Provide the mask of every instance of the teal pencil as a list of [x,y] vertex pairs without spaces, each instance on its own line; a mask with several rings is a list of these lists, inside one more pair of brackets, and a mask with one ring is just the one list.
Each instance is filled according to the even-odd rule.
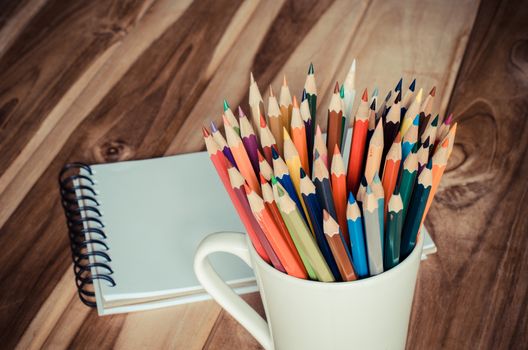
[[383,272],[383,255],[381,247],[380,222],[379,224],[380,218],[378,210],[378,201],[370,186],[367,184],[366,192],[363,204],[363,214],[367,247],[369,268],[370,275],[376,275]]
[[395,190],[391,196],[388,204],[387,223],[387,230],[385,235],[384,254],[384,269],[388,270],[395,266],[399,263],[400,251],[401,233],[403,225],[403,220],[402,216],[403,212],[403,203],[397,186]]
[[421,223],[423,215],[432,184],[432,162],[429,162],[419,176],[416,187],[413,192],[407,215],[405,218],[405,222],[403,227],[400,251],[400,255],[402,260],[410,254],[416,244],[416,239]]
[[347,222],[351,244],[352,261],[356,271],[358,278],[368,277],[368,269],[363,226],[363,222],[361,213],[357,203],[351,191],[349,194],[347,209]]
[[401,178],[399,182],[399,188],[402,199],[403,207],[403,221],[405,219],[409,205],[415,182],[417,174],[417,155],[415,152],[411,152],[411,153],[403,163],[403,169],[401,174]]

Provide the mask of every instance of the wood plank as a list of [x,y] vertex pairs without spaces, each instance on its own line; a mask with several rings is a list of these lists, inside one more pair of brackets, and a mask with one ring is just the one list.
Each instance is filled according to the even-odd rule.
[[[206,67],[223,32],[219,28],[226,28],[237,8],[221,2],[191,4],[177,21],[171,24],[159,38],[154,38],[147,51],[143,52],[129,69],[127,73],[100,102],[65,144],[58,156],[54,159],[24,200],[0,231],[0,243],[9,248],[0,258],[3,267],[0,273],[0,294],[4,303],[0,319],[0,335],[9,339],[8,346],[16,341],[70,264],[64,221],[59,202],[56,178],[61,165],[70,160],[82,160],[90,163],[156,155],[146,147],[142,147],[141,143],[149,144],[164,129],[163,124],[173,119],[174,112],[180,110],[180,119],[187,115],[181,104],[188,92],[196,88],[191,82]],[[102,331],[114,324],[113,318],[105,318],[100,320],[100,327],[92,327],[90,332]],[[206,16],[214,19],[200,24],[194,19],[200,16]],[[108,345],[116,340],[104,338],[100,341]],[[20,315],[14,321],[11,316],[15,311]],[[25,232],[22,235],[7,234],[12,232]],[[222,10],[223,16],[215,16]]]
[[428,348],[523,349],[528,343],[528,255],[526,248],[528,244],[528,184],[526,180],[528,176],[528,75],[526,34],[528,30],[528,8],[523,1],[487,1],[482,3],[471,36],[449,107],[455,113],[458,129],[456,144],[436,200],[432,207],[427,224],[432,229],[439,253],[425,264],[420,274],[409,340],[409,348]]
[[[99,5],[80,2],[68,2],[68,6],[62,6],[60,1],[53,1],[46,4],[19,35],[18,40],[0,60],[0,65],[10,68],[0,72],[0,79],[11,88],[0,90],[0,150],[4,156],[0,159],[0,227],[4,223],[42,171],[36,163],[46,160],[48,164],[54,154],[42,144],[65,114],[70,117],[72,109],[77,108],[74,104],[89,82],[128,32],[150,6],[150,1],[128,5],[124,3],[114,4],[108,2]],[[60,134],[56,138],[65,138],[67,134]],[[27,177],[19,177],[19,173],[25,173]]]

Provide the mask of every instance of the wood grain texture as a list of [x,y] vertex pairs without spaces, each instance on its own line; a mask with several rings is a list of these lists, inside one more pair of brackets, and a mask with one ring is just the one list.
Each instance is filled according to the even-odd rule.
[[528,234],[528,112],[528,5],[521,1],[485,1],[479,11],[456,83],[449,107],[455,113],[458,129],[456,144],[437,198],[426,223],[431,229],[438,247],[438,255],[424,264],[419,280],[411,327],[409,348],[432,348],[440,346],[447,349],[525,349],[528,343]]
[[[236,321],[212,301],[179,306],[173,308],[100,318],[78,301],[73,284],[65,225],[55,178],[63,163],[76,160],[95,163],[151,157],[200,150],[203,146],[199,131],[202,122],[220,118],[222,98],[227,98],[232,106],[246,105],[249,71],[253,71],[264,96],[269,83],[277,90],[285,72],[293,93],[300,95],[309,61],[314,62],[322,107],[327,105],[330,85],[343,78],[353,57],[358,57],[358,88],[379,86],[381,92],[393,87],[403,70],[406,81],[416,75],[420,86],[437,85],[440,97],[434,107],[445,111],[456,79],[456,89],[448,107],[458,115],[459,135],[450,165],[428,223],[439,246],[439,253],[422,264],[409,335],[409,348],[518,348],[527,343],[527,255],[526,187],[528,139],[526,121],[527,29],[525,4],[484,2],[471,32],[478,5],[475,1],[446,2],[409,0],[403,2],[370,0],[338,1],[168,1],[114,3],[108,2],[60,2],[50,0],[9,5],[0,23],[0,43],[7,37],[4,53],[0,49],[0,71],[0,246],[0,337],[3,348],[92,348],[261,349],[257,342]],[[258,293],[244,298],[263,315]],[[15,31],[7,29],[18,17],[23,19]],[[451,223],[443,218],[448,216],[458,218]],[[23,9],[34,9],[22,18]]]

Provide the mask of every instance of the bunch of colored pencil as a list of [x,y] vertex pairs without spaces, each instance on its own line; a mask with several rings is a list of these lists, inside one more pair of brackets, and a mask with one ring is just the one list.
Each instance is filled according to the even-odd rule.
[[[366,88],[362,94],[354,117],[352,112],[356,93],[355,86],[356,64],[354,60],[342,86],[336,83],[327,112],[328,117],[326,141],[318,124],[316,83],[313,64],[309,69],[300,103],[291,94],[285,77],[277,100],[270,85],[267,113],[258,87],[251,73],[249,93],[250,119],[239,106],[237,119],[225,100],[223,116],[224,136],[212,121],[210,130],[202,128],[208,153],[244,225],[258,254],[277,269],[292,276],[326,282],[349,281],[379,274],[394,267],[411,253],[416,244],[418,234],[436,193],[454,144],[457,123],[452,124],[452,114],[442,121],[431,114],[436,92],[434,87],[424,99],[422,89],[415,93],[415,80],[402,92],[402,79],[380,104],[377,89],[369,96]],[[347,168],[342,155],[347,149],[349,153]]]

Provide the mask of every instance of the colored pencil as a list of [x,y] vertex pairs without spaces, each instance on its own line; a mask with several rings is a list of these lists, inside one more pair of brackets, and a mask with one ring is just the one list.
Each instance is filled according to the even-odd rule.
[[404,223],[401,240],[400,255],[402,259],[405,259],[412,251],[416,243],[416,238],[418,233],[432,184],[432,171],[431,173],[430,163],[422,172],[419,176],[417,183],[413,191],[408,211]]
[[[396,137],[399,132],[400,125],[401,105],[400,98],[401,100],[401,94],[398,94],[396,99],[384,120],[383,128],[384,132],[384,146],[381,165],[385,165],[385,160],[390,149],[393,145],[394,141]],[[384,172],[379,172],[382,174]]]
[[[315,159],[315,156],[316,152],[317,152],[323,163],[328,170],[328,153],[326,145],[319,125],[316,125],[316,130],[314,142],[314,149],[313,158],[311,159]],[[313,171],[313,161],[312,163],[312,173]]]
[[403,221],[405,219],[410,202],[411,197],[417,174],[417,155],[415,152],[411,152],[411,154],[403,162],[403,166],[401,175],[401,179],[399,181],[399,191],[401,195],[402,199],[403,207]]
[[[228,118],[224,118],[224,127],[226,135],[227,143],[230,148],[237,165],[238,169],[246,180],[251,188],[260,194],[260,187],[257,180],[256,175],[249,157],[247,152],[240,137],[234,130],[227,119]],[[258,153],[257,155],[257,162],[258,160]]]
[[285,127],[289,130],[291,123],[291,115],[293,106],[292,103],[292,99],[290,91],[287,82],[285,74],[283,78],[283,83],[280,90],[279,103],[280,108],[283,127]]
[[285,272],[284,268],[270,244],[265,234],[253,215],[243,187],[246,182],[240,173],[236,168],[229,166],[227,170],[231,186],[237,198],[237,203],[248,218],[255,234],[254,240],[259,240],[270,261],[273,266],[283,272]]
[[268,117],[269,127],[276,141],[278,151],[281,156],[283,155],[283,135],[282,130],[285,125],[283,124],[282,115],[276,98],[273,93],[271,85],[269,89],[268,108]]
[[[304,86],[304,90],[306,93],[306,99],[308,102],[310,114],[312,118],[312,128],[311,132],[314,133],[314,129],[313,129],[317,122],[316,116],[317,94],[317,90],[316,85],[314,68],[312,62],[310,64],[306,79]],[[309,150],[312,152],[312,149]]]
[[318,197],[321,208],[325,209],[335,218],[337,218],[331,187],[328,170],[324,165],[320,157],[317,157],[314,161],[314,171],[313,182],[316,188],[316,192]]
[[446,139],[435,152],[432,158],[432,185],[430,193],[426,205],[422,219],[422,223],[423,223],[432,203],[432,202],[437,191],[442,177],[446,167],[449,156],[448,155],[448,146],[450,140]]
[[390,106],[388,105],[392,96],[392,91],[389,91],[379,108],[378,110],[378,114],[383,118],[385,118],[389,110]]
[[396,188],[396,191],[391,195],[388,206],[388,210],[384,249],[384,270],[388,270],[399,264],[401,234],[403,223],[402,212],[403,214],[403,206],[401,196]]
[[328,111],[327,141],[326,145],[328,150],[331,151],[333,150],[335,145],[339,145],[337,146],[340,147],[340,143],[342,123],[342,118],[343,114],[341,102],[339,92],[339,84],[336,82],[333,95],[332,95]]
[[269,182],[261,175],[260,177],[263,196],[264,203],[270,212],[278,228],[280,233],[283,237],[290,249],[293,253],[294,257],[303,267],[305,273],[307,273],[306,266],[288,230],[281,215],[274,197],[273,190]]
[[419,115],[420,111],[421,103],[422,99],[423,91],[424,90],[420,89],[417,94],[414,100],[409,107],[405,114],[403,118],[403,120],[400,126],[400,131],[402,135],[404,135],[414,122],[416,116]]
[[384,208],[385,204],[384,195],[384,189],[378,174],[377,172],[374,177],[371,185],[372,191],[378,201],[378,212],[380,219],[379,218],[380,233],[380,237],[382,249],[383,252],[384,242]]
[[343,159],[339,150],[338,145],[335,145],[331,166],[331,186],[334,204],[339,225],[347,246],[351,245],[346,220],[347,194],[346,181],[346,176]]
[[357,277],[351,262],[351,257],[346,244],[340,232],[340,228],[334,218],[329,215],[327,211],[323,209],[323,226],[325,235],[332,252],[335,259],[341,275],[344,281],[353,281],[357,279]]
[[402,144],[402,160],[404,161],[413,148],[416,143],[418,139],[419,115],[416,115],[413,122],[404,135],[403,133]]
[[218,145],[227,159],[233,166],[237,167],[237,165],[233,155],[225,139],[221,133],[217,128],[214,122],[212,120],[211,122],[211,134],[214,140]]
[[271,261],[258,236],[250,220],[250,215],[245,210],[234,191],[231,185],[227,168],[229,163],[228,161],[216,143],[205,128],[202,129],[207,151],[214,166],[233,204],[257,252],[262,259],[271,264]]
[[254,129],[258,129],[260,122],[260,115],[265,113],[262,96],[259,89],[257,84],[253,76],[252,72],[250,72],[249,100],[250,113],[252,118],[252,125]]
[[403,78],[400,78],[400,79],[396,85],[394,89],[394,94],[396,95],[401,94],[402,88]]
[[301,192],[304,203],[308,211],[308,217],[314,230],[314,234],[319,247],[335,279],[339,281],[342,280],[340,273],[333,255],[324,234],[322,218],[322,212],[316,193],[316,189],[313,183],[301,168]]
[[263,153],[268,163],[272,163],[272,154],[271,150],[274,146],[276,148],[277,146],[275,138],[269,128],[263,115],[260,115],[260,141]]
[[367,182],[371,182],[376,172],[379,172],[383,149],[383,123],[380,122],[376,127],[375,131],[370,141],[370,142],[366,159],[365,171],[364,175],[366,178]]
[[401,162],[401,138],[399,133],[398,133],[388,153],[386,158],[384,167],[383,172],[382,184],[384,189],[385,203],[384,210],[384,221],[386,221],[386,218],[388,203],[396,185],[398,178],[400,170]]
[[363,176],[361,181],[360,186],[358,190],[356,195],[356,199],[358,203],[358,207],[359,205],[362,210],[362,204],[366,195],[366,189],[368,184],[365,177]]
[[331,282],[335,281],[334,277],[331,272],[314,239],[293,200],[288,196],[287,192],[277,185],[277,181],[274,177],[272,181],[274,188],[274,192],[277,196],[276,200],[279,210],[288,229],[298,249],[303,251],[310,265],[313,269],[318,280],[324,282]]
[[306,128],[301,116],[301,114],[297,100],[295,96],[293,98],[293,104],[291,124],[290,128],[291,132],[291,138],[299,155],[303,169],[307,172],[310,173],[308,161],[308,148],[306,134]]
[[[298,196],[297,191],[287,166],[284,160],[279,156],[277,152],[273,149],[272,151],[274,175],[290,196],[298,206],[299,210],[304,213],[303,207]],[[295,171],[299,172],[298,167]]]
[[367,89],[365,89],[357,112],[355,118],[351,144],[350,153],[347,170],[347,187],[349,191],[356,193],[358,189],[363,171],[363,162],[366,145],[365,144],[368,128],[369,109],[368,102],[368,94]]
[[344,94],[344,85],[341,85],[339,93],[340,99],[341,110],[343,113],[341,117],[340,133],[339,138],[338,144],[339,144],[341,149],[343,147],[342,144],[344,136],[344,133],[348,130],[348,126],[346,123],[346,117],[344,113],[345,109]]
[[427,125],[423,133],[420,137],[420,138],[421,143],[425,143],[424,142],[428,137],[429,139],[429,155],[431,155],[434,149],[438,128],[438,123],[439,115],[437,114],[435,118],[432,118],[430,122]]
[[273,170],[268,162],[264,157],[260,151],[258,151],[259,166],[260,174],[262,174],[267,181],[270,181],[273,174]]
[[370,275],[376,275],[383,272],[383,257],[382,250],[381,235],[379,231],[380,228],[378,206],[378,201],[370,186],[367,185],[365,197],[363,204],[363,215],[367,249],[368,255],[369,271]]
[[421,143],[419,147],[417,152],[418,170],[418,175],[420,174],[423,169],[427,164],[429,160],[429,138],[428,138],[423,142],[425,143]]
[[401,110],[403,116],[411,104],[415,89],[416,79],[413,79],[408,89],[403,96],[401,103]]
[[344,90],[344,100],[345,108],[344,110],[345,122],[342,134],[341,151],[343,153],[345,149],[346,145],[346,141],[348,130],[351,125],[352,115],[352,111],[355,97],[356,93],[355,85],[356,67],[356,59],[354,59],[348,72],[343,84]]
[[255,218],[260,225],[270,244],[288,275],[303,279],[308,277],[305,269],[298,254],[296,248],[292,251],[286,240],[284,238],[270,211],[265,205],[263,199],[255,192],[249,186],[245,185],[245,189],[249,204]]
[[[370,139],[371,139],[374,132],[377,124],[376,121],[375,102],[372,102],[369,109],[369,116],[368,127],[367,132],[366,145],[370,145]],[[366,153],[364,156],[364,160],[366,160]]]
[[240,135],[240,127],[238,121],[234,115],[227,101],[227,100],[224,99],[223,104],[224,115],[230,123],[235,131],[236,133]]
[[434,85],[433,87],[426,98],[421,107],[420,112],[423,112],[426,116],[431,114],[434,101],[434,99],[436,92],[436,88]]
[[300,107],[300,112],[302,120],[304,124],[306,141],[307,145],[307,153],[308,163],[306,171],[311,174],[313,159],[312,155],[313,153],[314,145],[315,125],[311,122],[313,122],[311,116],[309,108],[309,104],[306,96],[306,92],[304,89]]
[[450,114],[449,116],[444,119],[440,126],[438,126],[437,135],[435,139],[435,149],[437,145],[437,144],[441,142],[445,137],[449,131],[453,120],[453,114]]
[[251,124],[240,106],[238,109],[239,114],[240,132],[241,138],[244,146],[248,155],[255,174],[258,174],[259,170],[258,165],[258,157],[259,143],[257,137],[253,128]]
[[368,271],[367,258],[364,235],[362,215],[357,203],[351,191],[348,198],[347,215],[347,222],[351,245],[352,261],[359,279],[360,278],[368,277]]

